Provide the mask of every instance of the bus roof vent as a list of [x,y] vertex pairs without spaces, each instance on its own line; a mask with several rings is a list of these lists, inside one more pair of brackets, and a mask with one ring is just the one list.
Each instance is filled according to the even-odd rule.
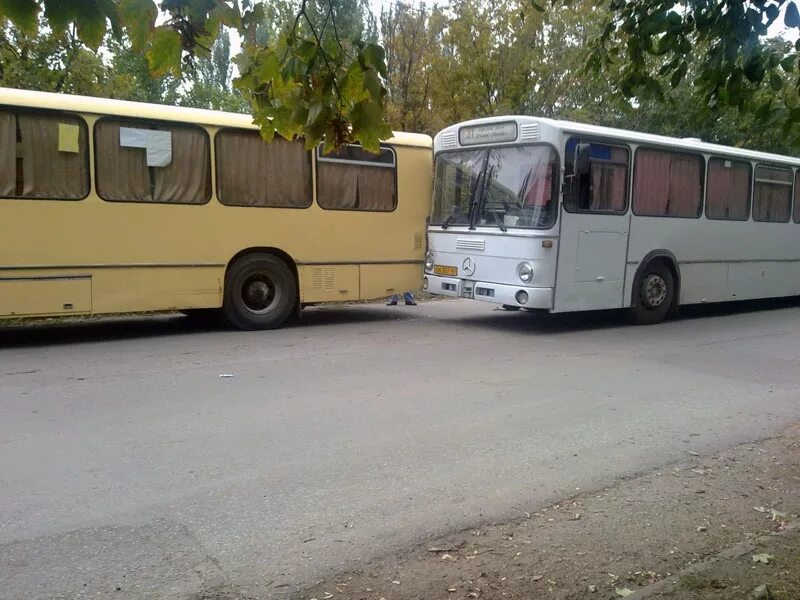
[[456,134],[453,132],[450,132],[442,134],[442,148],[452,148],[456,147]]
[[520,135],[519,137],[520,141],[535,141],[539,139],[539,123],[526,123],[520,125]]

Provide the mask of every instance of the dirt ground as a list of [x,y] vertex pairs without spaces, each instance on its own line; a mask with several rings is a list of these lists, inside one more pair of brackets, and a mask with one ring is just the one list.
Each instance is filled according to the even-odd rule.
[[509,523],[489,524],[431,541],[402,554],[384,557],[364,565],[362,569],[322,581],[294,598],[300,600],[341,598],[359,600],[465,599],[527,599],[638,598],[705,599],[766,598],[800,600],[800,522],[795,521],[800,510],[800,423],[773,439],[737,446],[714,456],[697,456],[689,450],[685,460],[593,492],[580,493],[557,504],[538,507],[519,507],[522,517]]

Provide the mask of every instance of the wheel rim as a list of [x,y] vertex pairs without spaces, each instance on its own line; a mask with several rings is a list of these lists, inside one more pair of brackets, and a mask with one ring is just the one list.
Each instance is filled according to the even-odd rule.
[[247,277],[240,288],[241,297],[243,305],[250,311],[257,314],[263,314],[269,312],[277,304],[280,297],[280,289],[269,275],[265,273],[256,273]]
[[665,280],[660,276],[656,274],[650,274],[644,278],[642,285],[642,298],[646,306],[654,309],[660,307],[667,300],[668,292],[668,288]]

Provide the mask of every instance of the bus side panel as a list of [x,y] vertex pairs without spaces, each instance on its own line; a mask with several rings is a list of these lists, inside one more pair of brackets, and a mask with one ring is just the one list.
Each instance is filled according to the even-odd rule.
[[402,293],[411,290],[415,290],[419,287],[422,276],[422,266],[418,264],[390,264],[382,265],[362,264],[360,268],[361,280],[361,300],[368,300]]
[[298,267],[298,273],[300,280],[300,288],[301,302],[306,303],[358,300],[359,296],[359,265],[304,265]]
[[680,304],[687,304],[787,296],[800,294],[800,247],[797,242],[800,237],[800,225],[793,223],[772,223],[699,219],[638,217],[632,216],[628,263],[626,273],[625,304],[630,306],[636,270],[644,256],[654,250],[668,250],[678,259],[681,278]]
[[63,277],[53,276],[20,276],[9,273],[4,276],[0,274],[0,315],[17,316],[28,316],[70,314],[86,314],[92,312],[92,279],[88,276]]
[[157,311],[183,309],[220,307],[222,303],[222,286],[224,278],[224,267],[212,266],[208,267],[163,267],[153,268],[141,267],[100,269],[93,272],[93,313],[113,313],[135,311]]

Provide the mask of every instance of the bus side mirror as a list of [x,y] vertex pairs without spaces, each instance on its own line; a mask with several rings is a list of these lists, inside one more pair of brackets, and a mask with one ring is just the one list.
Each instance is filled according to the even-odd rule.
[[576,146],[574,158],[574,173],[579,176],[589,174],[591,169],[591,145],[587,143],[578,143]]

